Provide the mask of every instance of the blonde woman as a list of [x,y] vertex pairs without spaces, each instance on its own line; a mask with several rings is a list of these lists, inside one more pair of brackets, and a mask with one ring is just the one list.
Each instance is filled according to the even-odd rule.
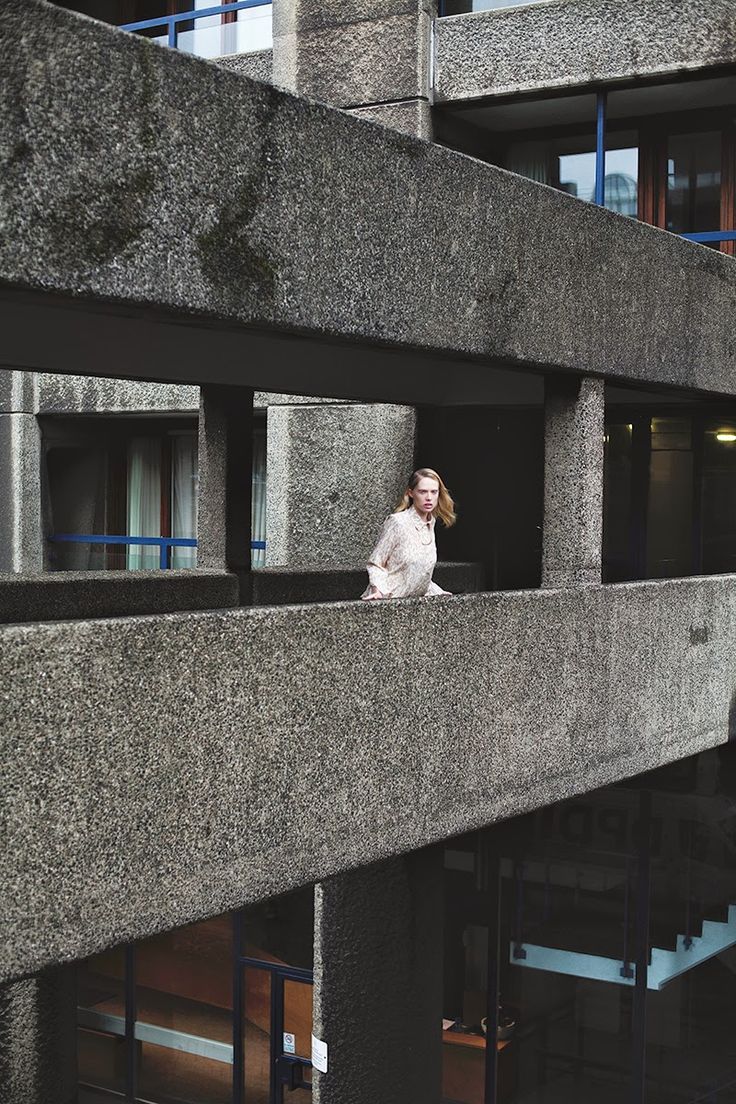
[[432,581],[432,574],[437,558],[434,530],[437,517],[449,528],[456,520],[453,501],[439,474],[430,468],[421,468],[413,473],[403,497],[395,511],[385,521],[367,565],[369,585],[361,597],[366,600],[449,594]]

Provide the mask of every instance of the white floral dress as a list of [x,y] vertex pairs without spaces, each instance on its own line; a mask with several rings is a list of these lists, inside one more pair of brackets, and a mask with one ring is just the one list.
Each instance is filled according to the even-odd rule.
[[367,566],[369,586],[361,597],[366,600],[371,593],[371,587],[375,587],[383,598],[413,597],[449,594],[432,581],[432,575],[437,559],[435,536],[435,518],[431,518],[429,523],[424,522],[416,510],[411,507],[387,518],[380,532],[377,543],[369,558]]

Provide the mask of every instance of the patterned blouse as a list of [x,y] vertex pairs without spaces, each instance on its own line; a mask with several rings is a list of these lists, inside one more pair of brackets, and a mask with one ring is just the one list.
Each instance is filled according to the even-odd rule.
[[403,511],[391,514],[386,520],[380,532],[376,546],[370,556],[367,567],[370,584],[361,597],[366,600],[371,592],[371,587],[375,587],[383,598],[395,598],[449,594],[432,581],[432,574],[437,558],[435,538],[435,518],[431,518],[429,523],[424,522],[413,506]]

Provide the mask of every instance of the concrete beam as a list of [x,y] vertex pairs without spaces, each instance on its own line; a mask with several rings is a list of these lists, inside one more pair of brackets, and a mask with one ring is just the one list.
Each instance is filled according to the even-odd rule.
[[456,153],[307,101],[35,0],[9,0],[0,7],[0,174],[4,186],[0,207],[0,270],[3,361],[9,367],[181,382],[236,383],[261,390],[397,401],[483,401],[492,365],[558,370],[729,394],[736,388],[736,350],[730,326],[736,304],[736,269],[732,259]]
[[435,25],[435,97],[439,103],[568,88],[573,89],[637,79],[669,78],[736,64],[736,12],[730,0],[554,0],[542,3],[487,11],[438,20]]
[[239,604],[238,578],[224,571],[187,570],[45,572],[34,575],[22,574],[0,574],[0,624],[169,613],[186,610],[228,608]]
[[[372,603],[354,602],[2,627],[0,631],[0,757],[4,770],[2,850],[0,854],[0,977],[4,980],[212,915],[601,786],[725,742],[736,710],[733,652],[736,635],[736,577],[726,576],[606,586]],[[433,695],[415,675],[432,671]]]

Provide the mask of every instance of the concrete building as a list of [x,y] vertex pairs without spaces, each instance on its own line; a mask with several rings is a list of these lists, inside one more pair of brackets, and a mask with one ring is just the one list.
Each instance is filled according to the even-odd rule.
[[[267,1104],[313,1098],[321,1104],[526,1104],[734,1100],[736,983],[735,765],[736,441],[734,312],[736,12],[730,0],[536,0],[523,4],[300,0],[208,6],[78,3],[8,0],[0,9],[0,304],[2,481],[0,611],[3,797],[0,1101]],[[357,603],[370,542],[415,462],[439,468],[460,503],[460,523],[444,535],[438,576],[455,599]]]

